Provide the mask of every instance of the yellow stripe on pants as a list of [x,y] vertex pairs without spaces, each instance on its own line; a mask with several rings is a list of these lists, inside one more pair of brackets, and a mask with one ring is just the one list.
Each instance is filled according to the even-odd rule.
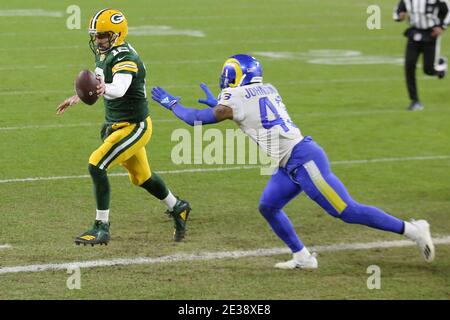
[[347,206],[347,205],[331,186],[327,182],[323,177],[319,169],[313,160],[311,160],[304,164],[303,166],[306,170],[309,176],[318,190],[327,200],[340,215],[343,212]]

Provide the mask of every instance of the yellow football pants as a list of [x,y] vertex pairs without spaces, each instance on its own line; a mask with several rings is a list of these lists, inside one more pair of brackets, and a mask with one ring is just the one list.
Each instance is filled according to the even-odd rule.
[[103,144],[90,155],[89,164],[99,167],[101,169],[106,170],[118,164],[122,164],[127,169],[131,182],[136,185],[140,185],[151,177],[151,172],[147,156],[145,147],[152,135],[152,123],[149,116],[144,121],[134,124],[126,122],[117,123],[112,125],[113,132],[105,139]]

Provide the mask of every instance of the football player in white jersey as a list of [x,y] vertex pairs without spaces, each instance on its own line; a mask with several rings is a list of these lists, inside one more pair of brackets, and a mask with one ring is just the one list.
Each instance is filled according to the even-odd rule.
[[162,88],[156,87],[152,89],[152,99],[173,112],[178,118],[191,125],[202,125],[216,123],[227,119],[235,121],[244,133],[248,134],[265,152],[279,163],[279,167],[271,177],[262,194],[259,205],[259,210],[277,235],[291,250],[293,254],[292,259],[278,263],[274,266],[283,269],[315,269],[319,266],[315,255],[310,253],[298,237],[292,224],[283,209],[285,205],[303,191],[329,214],[346,222],[364,225],[381,230],[402,234],[416,242],[426,262],[433,261],[435,253],[428,222],[424,220],[406,222],[388,214],[378,208],[361,204],[353,200],[342,183],[331,171],[328,159],[323,149],[309,136],[304,137],[290,118],[276,88],[270,84],[263,84],[262,69],[259,61],[249,55],[239,54],[231,57],[225,61],[220,80],[221,93],[217,101],[205,84],[200,84],[206,95],[206,99],[199,99],[200,103],[206,104],[211,108],[201,109],[188,108],[180,104],[180,98],[172,95]]

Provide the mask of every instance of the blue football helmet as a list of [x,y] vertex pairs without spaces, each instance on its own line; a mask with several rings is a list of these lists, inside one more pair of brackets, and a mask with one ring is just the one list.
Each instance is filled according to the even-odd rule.
[[227,59],[224,63],[220,79],[220,88],[223,89],[229,87],[234,87],[243,86],[252,83],[261,83],[263,79],[262,74],[262,68],[260,63],[258,60],[251,56],[243,54],[237,54]]

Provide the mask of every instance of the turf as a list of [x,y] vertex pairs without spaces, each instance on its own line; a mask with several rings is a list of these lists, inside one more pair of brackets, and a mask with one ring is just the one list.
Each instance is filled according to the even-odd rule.
[[[147,89],[158,84],[181,96],[185,104],[195,106],[202,92],[197,84],[205,81],[215,92],[222,63],[228,56],[243,52],[292,52],[298,58],[280,59],[258,56],[264,68],[264,79],[278,88],[293,119],[305,135],[312,135],[324,148],[332,161],[369,159],[449,156],[449,78],[440,81],[426,77],[418,69],[419,89],[426,110],[417,114],[404,111],[408,104],[402,66],[398,64],[348,65],[311,64],[306,54],[312,50],[338,50],[361,51],[364,55],[402,58],[406,39],[402,35],[405,25],[391,22],[392,3],[382,3],[382,30],[368,30],[366,8],[372,3],[366,0],[280,1],[272,0],[223,2],[214,0],[154,1],[135,0],[131,2],[109,1],[109,5],[123,10],[131,26],[164,25],[179,30],[203,31],[206,37],[191,37],[183,35],[143,36],[130,35],[127,40],[137,49],[148,69]],[[174,193],[190,201],[193,207],[186,243],[175,244],[171,241],[172,223],[164,214],[165,206],[130,184],[126,176],[112,176],[111,243],[106,247],[76,247],[72,239],[92,224],[95,213],[90,178],[0,183],[0,244],[12,244],[12,249],[0,249],[0,267],[145,256],[154,257],[174,254],[283,247],[257,210],[258,201],[268,177],[260,175],[257,169],[170,174],[161,174]],[[65,271],[6,274],[0,275],[0,299],[407,299],[448,299],[450,292],[450,250],[448,245],[438,245],[435,264],[425,265],[414,247],[323,253],[319,255],[320,270],[310,273],[274,270],[272,265],[289,255],[263,257],[82,269],[82,290],[67,290]],[[1,22],[5,45],[0,48],[0,57],[3,80],[0,84],[0,180],[87,175],[87,159],[100,143],[99,130],[103,117],[103,104],[74,106],[64,116],[55,116],[56,105],[73,92],[73,80],[81,69],[94,66],[86,29],[90,16],[103,7],[86,0],[76,2],[81,8],[82,26],[81,30],[67,30],[65,9],[75,1],[39,2],[25,0],[1,4],[0,10],[37,8],[62,12],[63,17],[3,17]],[[353,197],[360,202],[378,206],[402,219],[424,218],[430,221],[434,235],[450,235],[449,211],[450,161],[449,157],[426,160],[335,164],[333,170],[347,186]],[[398,236],[343,223],[330,217],[302,194],[287,206],[286,210],[306,245],[399,240]],[[194,131],[180,122],[164,121],[176,119],[168,112],[150,101],[155,134],[147,148],[152,169],[156,171],[218,167],[203,165],[174,165],[169,157],[175,144],[170,135],[178,128]],[[368,290],[366,268],[371,265],[381,266],[381,290]],[[442,54],[450,54],[449,36],[442,38]],[[232,122],[216,126],[221,130],[236,127]],[[117,167],[110,172],[123,173],[123,168]]]

